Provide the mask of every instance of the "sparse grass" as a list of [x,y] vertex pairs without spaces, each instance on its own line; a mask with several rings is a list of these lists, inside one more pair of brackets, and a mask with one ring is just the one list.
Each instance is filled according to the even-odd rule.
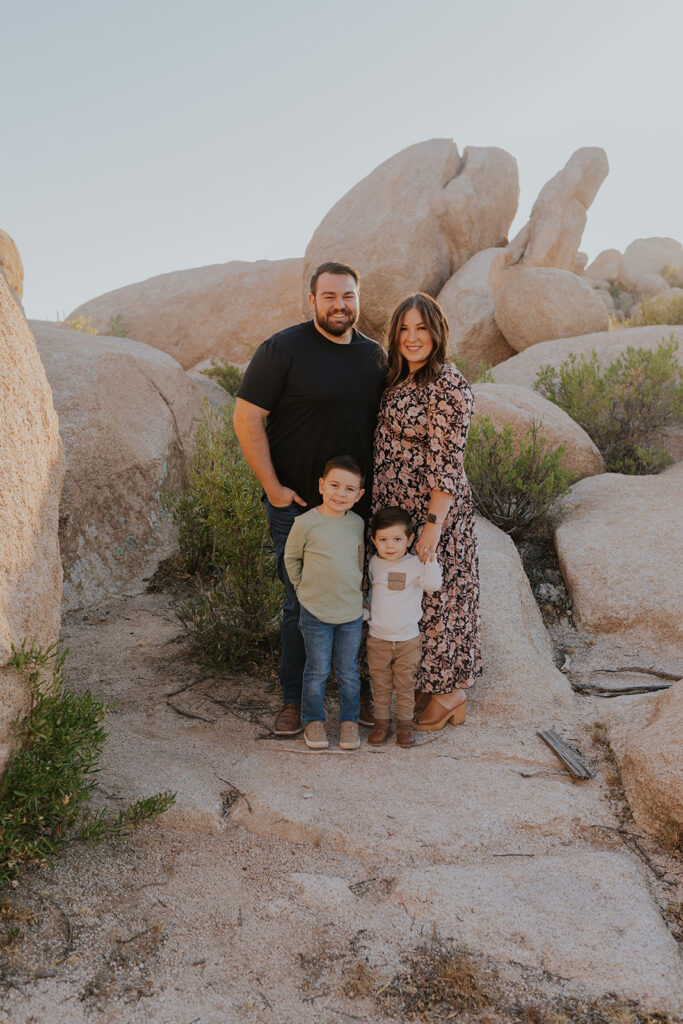
[[659,472],[673,461],[665,449],[651,447],[659,430],[683,420],[683,381],[676,353],[679,346],[672,335],[667,342],[664,338],[655,351],[630,347],[603,370],[595,350],[589,359],[571,354],[558,369],[548,364],[538,371],[534,387],[538,392],[561,408],[588,433],[602,454],[608,471],[630,474],[647,474]]
[[467,1024],[678,1024],[677,1020],[664,1011],[644,1007],[635,1001],[606,996],[590,1001],[569,997],[556,997],[551,999],[515,998],[507,986],[503,986],[492,963],[451,942],[434,939],[406,958],[406,968],[373,994],[383,1013],[400,1021],[415,1021],[424,1024],[439,1024],[446,1021],[461,1021]]
[[501,431],[497,431],[489,416],[472,423],[465,452],[465,466],[475,505],[479,512],[501,529],[514,536],[536,524],[543,524],[553,504],[569,490],[570,474],[561,466],[565,448],[551,449],[545,439],[539,435],[539,425],[533,421],[522,438],[515,438],[513,427],[506,423]]
[[683,829],[679,823],[673,819],[668,819],[664,824],[661,830],[661,837],[664,845],[672,851],[683,852]]
[[96,698],[88,692],[79,695],[63,687],[63,666],[66,652],[59,653],[55,645],[43,649],[23,643],[19,649],[13,648],[12,667],[25,674],[32,694],[32,709],[15,723],[16,749],[0,782],[0,887],[7,886],[29,863],[51,863],[71,837],[96,842],[108,836],[128,834],[144,820],[153,820],[173,803],[175,796],[171,793],[159,794],[125,808],[112,820],[105,809],[94,813],[86,805],[96,788],[99,762],[107,736],[103,723],[111,705]]

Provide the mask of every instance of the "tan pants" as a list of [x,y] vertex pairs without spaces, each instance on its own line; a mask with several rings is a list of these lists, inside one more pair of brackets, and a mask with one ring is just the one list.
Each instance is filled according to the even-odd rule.
[[392,689],[396,691],[398,721],[412,721],[414,708],[414,683],[421,656],[420,636],[405,641],[389,641],[368,635],[367,642],[367,657],[372,686],[375,719],[389,720]]

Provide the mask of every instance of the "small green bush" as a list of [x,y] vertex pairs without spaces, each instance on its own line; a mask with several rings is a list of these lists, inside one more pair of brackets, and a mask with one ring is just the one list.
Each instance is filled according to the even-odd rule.
[[66,321],[63,326],[75,331],[92,335],[97,335],[98,333],[97,329],[92,326],[92,318],[83,315],[70,321]]
[[111,316],[105,327],[104,334],[111,337],[128,338],[128,334],[124,326],[123,317],[121,313],[119,313]]
[[180,608],[181,619],[194,638],[207,662],[214,665],[241,666],[276,643],[282,600],[282,588],[276,574],[275,559],[261,497],[261,488],[244,460],[227,411],[211,409],[206,402],[204,418],[198,430],[186,488],[181,494],[171,496],[167,503],[178,528],[180,549],[188,571],[197,575],[198,595],[185,601]]
[[463,375],[470,384],[477,383],[493,383],[492,365],[487,363],[483,360],[479,361],[476,367],[467,360],[461,357],[454,357],[453,362],[456,367]]
[[677,294],[671,295],[664,293],[657,296],[646,297],[641,299],[630,315],[619,323],[619,328],[653,325],[683,325],[683,295]]
[[0,887],[4,887],[29,863],[51,863],[75,831],[84,840],[97,841],[109,835],[122,835],[145,820],[154,819],[173,803],[175,795],[169,792],[150,797],[126,808],[112,819],[106,809],[94,813],[85,806],[96,787],[99,761],[107,736],[103,723],[111,705],[96,698],[88,692],[80,695],[63,688],[63,668],[66,652],[59,653],[55,645],[43,649],[24,644],[14,649],[10,664],[27,675],[32,697],[31,711],[16,723],[16,749],[0,782]]
[[650,447],[656,431],[681,420],[683,416],[683,384],[676,354],[678,344],[672,336],[668,342],[663,340],[655,351],[630,347],[603,370],[594,351],[590,359],[571,354],[557,370],[549,364],[540,368],[534,385],[535,389],[566,411],[590,436],[600,451],[608,471],[639,475],[658,472],[672,462],[671,456],[665,449]]
[[472,492],[475,506],[484,516],[507,533],[515,536],[533,524],[542,525],[554,502],[569,490],[570,473],[562,467],[563,447],[550,451],[545,439],[538,434],[539,424],[531,422],[523,439],[516,440],[512,425],[505,424],[502,431],[497,431],[489,416],[472,423],[465,452],[465,468]]
[[201,372],[217,382],[226,392],[233,396],[236,395],[242,380],[244,374],[238,367],[222,359],[213,359],[210,367]]

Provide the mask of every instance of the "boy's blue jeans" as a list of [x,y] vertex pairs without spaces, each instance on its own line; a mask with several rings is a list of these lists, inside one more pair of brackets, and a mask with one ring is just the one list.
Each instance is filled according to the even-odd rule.
[[328,676],[333,665],[337,680],[340,704],[340,721],[358,722],[360,707],[359,649],[362,629],[362,617],[346,623],[338,624],[324,623],[301,606],[299,622],[306,653],[306,660],[303,674],[302,707],[301,720],[305,724],[326,719],[323,702]]

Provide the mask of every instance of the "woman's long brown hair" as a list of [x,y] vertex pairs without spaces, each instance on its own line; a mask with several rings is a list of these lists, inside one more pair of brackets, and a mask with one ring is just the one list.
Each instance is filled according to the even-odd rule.
[[385,384],[387,390],[395,387],[408,377],[410,371],[407,363],[401,355],[399,349],[399,331],[404,317],[408,310],[417,309],[429,331],[433,342],[433,348],[425,364],[416,371],[413,378],[418,387],[424,387],[437,378],[444,364],[448,359],[449,328],[442,309],[435,299],[424,293],[416,293],[405,298],[393,312],[385,343],[388,355],[388,368]]

